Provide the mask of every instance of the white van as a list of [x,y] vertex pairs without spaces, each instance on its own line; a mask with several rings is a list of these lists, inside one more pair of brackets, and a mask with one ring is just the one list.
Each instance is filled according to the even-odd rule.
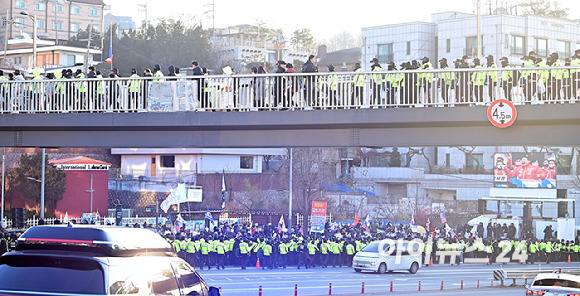
[[408,271],[412,274],[416,274],[419,269],[421,260],[422,241],[418,240],[413,241],[393,240],[383,240],[372,242],[355,255],[353,259],[353,267],[356,272],[367,271],[371,271],[382,274],[388,271]]

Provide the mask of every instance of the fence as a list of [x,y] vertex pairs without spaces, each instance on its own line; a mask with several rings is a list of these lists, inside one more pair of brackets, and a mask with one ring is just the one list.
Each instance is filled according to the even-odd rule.
[[151,78],[125,78],[9,81],[0,83],[0,113],[44,113],[99,112],[166,112],[189,111],[231,111],[341,109],[382,108],[393,107],[444,107],[486,105],[497,99],[504,98],[517,104],[574,103],[580,96],[580,67],[537,67],[533,68],[487,68],[367,72],[299,73],[240,75],[212,75],[157,79]]

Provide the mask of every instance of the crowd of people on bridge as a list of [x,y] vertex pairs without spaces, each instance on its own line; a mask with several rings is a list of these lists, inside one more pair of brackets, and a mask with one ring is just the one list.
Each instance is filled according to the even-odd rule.
[[[324,65],[332,75],[316,75],[319,71],[315,55],[310,55],[300,72],[309,75],[279,75],[259,77],[267,73],[265,66],[254,67],[250,70],[254,75],[250,80],[232,77],[224,85],[224,80],[214,80],[215,75],[208,76],[207,68],[201,67],[198,61],[193,60],[191,77],[185,78],[178,67],[171,65],[164,74],[160,65],[144,69],[141,77],[138,69],[132,69],[130,78],[150,77],[150,80],[131,79],[116,81],[105,80],[92,82],[91,79],[106,78],[119,78],[119,71],[113,68],[108,75],[89,66],[87,74],[79,69],[74,72],[70,69],[43,75],[37,70],[33,70],[32,80],[37,81],[60,79],[73,80],[69,83],[58,82],[38,84],[30,83],[23,87],[13,84],[9,87],[1,82],[13,81],[17,82],[26,80],[19,69],[5,76],[0,69],[0,110],[9,111],[23,104],[49,111],[63,105],[68,108],[91,108],[97,110],[147,108],[148,81],[159,82],[193,80],[198,82],[195,106],[201,108],[215,108],[225,105],[220,100],[232,100],[226,105],[232,109],[247,108],[266,108],[287,109],[299,106],[336,108],[370,106],[398,106],[466,104],[484,103],[500,98],[515,101],[529,102],[534,101],[561,101],[579,97],[580,79],[580,53],[579,48],[572,57],[563,59],[555,51],[544,60],[533,51],[522,58],[522,68],[513,66],[506,56],[499,59],[500,69],[493,55],[487,55],[485,64],[477,58],[465,56],[452,62],[442,57],[437,71],[428,57],[403,63],[397,68],[394,62],[388,62],[385,70],[376,57],[371,60],[371,72],[364,73],[360,63],[356,63],[352,73],[336,73],[334,64]],[[276,62],[275,74],[293,74],[298,72],[291,63],[281,60]],[[230,93],[232,97],[226,98],[224,92]],[[234,71],[223,71],[230,75]]]

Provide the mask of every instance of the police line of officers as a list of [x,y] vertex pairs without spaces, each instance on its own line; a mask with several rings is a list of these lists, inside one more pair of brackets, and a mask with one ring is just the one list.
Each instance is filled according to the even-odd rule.
[[263,269],[284,268],[292,266],[307,268],[336,266],[340,267],[345,266],[352,267],[353,256],[372,241],[384,239],[394,239],[403,238],[408,241],[416,239],[421,243],[421,254],[424,265],[440,264],[483,263],[488,264],[513,262],[526,263],[580,261],[580,244],[572,241],[545,240],[489,239],[440,237],[434,239],[430,236],[414,234],[368,234],[351,237],[329,237],[317,234],[309,235],[275,235],[267,237],[238,236],[234,238],[215,237],[208,233],[204,235],[198,235],[191,238],[178,236],[166,237],[178,255],[197,268],[221,268],[238,266],[242,268],[258,266]]

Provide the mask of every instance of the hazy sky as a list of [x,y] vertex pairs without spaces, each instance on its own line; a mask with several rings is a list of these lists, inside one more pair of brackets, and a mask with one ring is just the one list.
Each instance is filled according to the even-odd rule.
[[[111,6],[112,14],[120,16],[132,16],[138,26],[144,18],[145,13],[139,11],[138,3],[148,3],[148,19],[156,19],[161,17],[170,18],[176,18],[184,14],[193,15],[202,20],[204,27],[211,28],[212,24],[210,13],[204,13],[211,10],[213,1],[215,10],[215,28],[221,28],[233,25],[246,24],[258,24],[259,20],[265,22],[267,27],[274,29],[282,28],[285,34],[290,35],[295,29],[310,28],[315,38],[320,39],[327,38],[344,31],[359,33],[361,28],[381,25],[417,21],[430,21],[430,14],[435,12],[454,11],[474,13],[476,6],[476,0],[384,0],[380,1],[362,0],[349,1],[305,0],[275,1],[267,0],[104,0]],[[580,19],[580,1],[565,0],[559,2],[561,7],[569,9],[570,19]],[[481,0],[483,10],[488,11],[490,0]],[[516,0],[491,1],[494,7],[496,3],[515,3]]]

